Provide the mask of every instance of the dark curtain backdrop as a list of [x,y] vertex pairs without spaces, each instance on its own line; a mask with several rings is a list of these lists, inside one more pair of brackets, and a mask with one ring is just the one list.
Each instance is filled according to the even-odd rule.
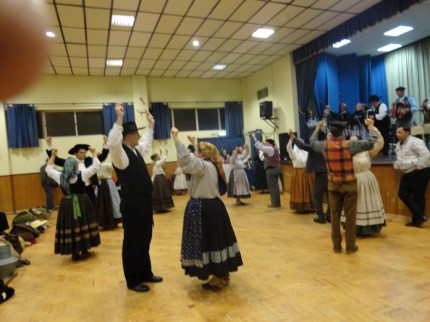
[[245,144],[245,140],[243,135],[238,137],[230,138],[226,137],[210,138],[200,138],[199,137],[198,142],[205,141],[203,142],[208,142],[214,144],[218,149],[221,154],[224,149],[231,155],[232,150],[238,146],[242,146]]
[[[116,118],[115,107],[116,103],[105,103],[107,104],[103,104],[103,113],[104,129],[105,135],[108,135],[113,125],[116,121],[117,116]],[[134,122],[135,120],[134,109],[134,105],[131,103],[124,103],[125,115],[123,120],[124,124],[126,122]]]
[[[336,101],[336,105],[332,105],[332,110],[338,113],[338,105],[342,102],[346,103],[348,112],[354,112],[356,103],[360,101],[359,98],[359,76],[357,62],[357,56],[354,54],[348,55],[341,56],[337,58],[338,66],[338,76],[339,89],[338,100]],[[337,75],[333,75],[334,79]]]
[[232,138],[238,136],[243,136],[243,110],[241,102],[225,102],[225,121],[226,133],[227,137]]
[[153,116],[155,121],[154,130],[154,140],[161,139],[170,139],[171,121],[171,117],[169,107],[167,103],[153,102],[151,104],[151,113]]
[[336,57],[325,53],[324,53],[319,56],[316,78],[314,86],[314,90],[315,98],[317,102],[320,114],[321,116],[324,109],[325,105],[330,105],[332,107],[332,111],[337,111],[337,107],[339,104],[339,90],[338,69]]
[[33,105],[25,104],[16,104],[14,105],[8,105],[6,113],[7,124],[8,142],[9,148],[38,147],[39,145],[37,125],[36,115],[36,111]]
[[297,65],[296,66],[296,76],[298,96],[298,101],[300,112],[299,122],[300,122],[300,135],[303,139],[307,136],[306,118],[304,114],[307,110],[312,110],[318,119],[321,117],[318,109],[316,114],[313,108],[316,103],[313,88],[314,88],[313,83],[314,84],[317,72],[318,62],[318,58],[319,57],[315,56]]
[[340,25],[314,40],[303,46],[293,52],[293,59],[296,64],[322,52],[326,48],[330,47],[335,43],[343,39],[346,39],[360,31],[381,21],[389,18],[407,9],[412,5],[423,0],[383,0],[375,5]]
[[385,55],[379,55],[371,58],[371,79],[370,90],[369,95],[375,95],[379,96],[382,102],[386,103],[389,108],[388,100],[387,83],[386,76],[385,63],[384,58],[385,60]]

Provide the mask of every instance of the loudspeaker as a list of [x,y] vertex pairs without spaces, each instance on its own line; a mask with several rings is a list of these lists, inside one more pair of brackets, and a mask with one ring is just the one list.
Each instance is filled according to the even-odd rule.
[[260,107],[260,118],[265,119],[271,118],[273,115],[273,106],[272,101],[265,101],[259,103]]
[[[290,138],[288,134],[289,133],[279,133],[279,141],[280,159],[283,161],[291,160],[287,151],[286,147],[288,143]],[[293,132],[296,137],[297,137],[297,133],[295,132]]]

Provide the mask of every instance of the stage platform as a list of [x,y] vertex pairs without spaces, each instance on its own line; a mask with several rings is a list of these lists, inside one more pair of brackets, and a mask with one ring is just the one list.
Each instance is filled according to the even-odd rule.
[[[398,198],[397,193],[401,176],[401,172],[393,168],[393,164],[396,159],[394,154],[390,156],[378,156],[372,159],[372,166],[371,170],[375,175],[379,184],[381,195],[386,213],[394,214],[398,214],[410,216],[411,214],[402,201]],[[292,170],[292,165],[291,161],[281,161],[281,169],[284,187],[284,191],[289,192]],[[430,217],[430,183],[427,188],[426,197],[427,202],[426,207],[426,213],[427,217]]]

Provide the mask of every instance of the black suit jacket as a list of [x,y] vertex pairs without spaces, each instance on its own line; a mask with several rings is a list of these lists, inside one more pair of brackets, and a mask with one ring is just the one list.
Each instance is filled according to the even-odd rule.
[[[98,158],[100,162],[103,162],[107,157],[109,153],[109,149],[107,149],[103,148],[101,153],[97,155],[97,159]],[[57,156],[54,161],[54,164],[58,166],[63,167],[66,160]],[[84,159],[84,163],[86,168],[92,165],[93,159],[92,157],[87,157]],[[97,174],[96,174],[91,177],[91,183],[96,185],[98,186],[99,184],[97,176]],[[52,151],[53,150],[46,150],[48,157],[51,157]]]
[[293,142],[295,144],[301,149],[308,152],[309,153],[305,168],[305,172],[308,173],[327,173],[326,161],[323,155],[313,150],[310,145],[303,142],[298,139],[299,138],[294,137]]

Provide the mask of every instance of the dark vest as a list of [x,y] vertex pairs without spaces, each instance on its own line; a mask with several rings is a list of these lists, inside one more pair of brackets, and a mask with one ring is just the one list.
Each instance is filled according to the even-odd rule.
[[123,144],[122,146],[129,159],[129,163],[128,167],[122,170],[114,166],[119,183],[121,187],[121,198],[133,197],[137,197],[141,196],[143,197],[152,198],[152,183],[147,167],[143,158],[139,152],[136,153],[127,146]]
[[275,147],[273,147],[274,151],[274,155],[270,157],[266,154],[265,153],[264,168],[266,169],[271,168],[275,168],[279,169],[280,167],[280,155],[279,150]]

